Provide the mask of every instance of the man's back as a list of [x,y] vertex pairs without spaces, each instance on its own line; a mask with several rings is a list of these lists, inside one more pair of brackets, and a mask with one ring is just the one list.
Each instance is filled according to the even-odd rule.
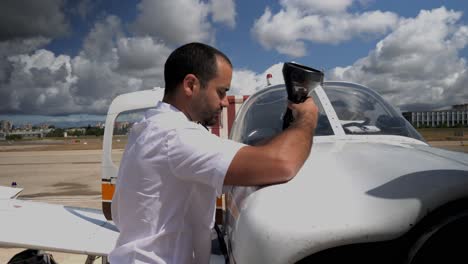
[[110,262],[115,263],[132,263],[140,261],[154,263],[205,263],[209,261],[210,241],[210,230],[212,226],[215,209],[214,202],[222,187],[225,173],[216,172],[223,162],[219,149],[221,140],[207,131],[203,127],[188,120],[184,114],[168,104],[160,102],[156,108],[147,112],[144,120],[133,127],[120,167],[116,191],[112,205],[113,218],[121,233],[116,248],[110,255]]

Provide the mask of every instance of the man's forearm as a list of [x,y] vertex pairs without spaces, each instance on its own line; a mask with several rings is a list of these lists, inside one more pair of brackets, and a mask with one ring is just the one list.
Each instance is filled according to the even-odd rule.
[[295,172],[294,176],[309,156],[311,150],[314,132],[316,124],[312,118],[294,122],[282,133],[273,138],[273,139],[264,146],[275,155],[279,155],[278,159],[286,161],[291,166],[293,166]]
[[297,173],[308,157],[311,151],[313,135],[315,130],[318,110],[309,98],[304,105],[300,104],[290,106],[296,114],[294,122],[287,129],[264,144],[260,146],[246,146],[242,148],[237,152],[228,169],[225,179],[224,184],[233,185],[265,185],[286,182],[292,179]]

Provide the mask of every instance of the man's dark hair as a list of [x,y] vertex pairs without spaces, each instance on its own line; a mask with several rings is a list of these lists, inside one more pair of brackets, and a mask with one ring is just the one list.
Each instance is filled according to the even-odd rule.
[[216,57],[218,56],[224,59],[232,68],[232,64],[227,56],[220,51],[208,45],[196,42],[187,44],[186,44],[178,48],[171,53],[166,62],[164,68],[165,90],[165,94],[174,94],[177,85],[181,83],[187,74],[194,74],[199,80],[202,87],[206,87],[207,83],[217,75],[217,68]]

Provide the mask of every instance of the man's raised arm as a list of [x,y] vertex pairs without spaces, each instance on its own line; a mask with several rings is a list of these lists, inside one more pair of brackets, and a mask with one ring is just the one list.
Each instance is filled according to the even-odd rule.
[[260,146],[246,146],[240,149],[236,154],[230,165],[224,180],[224,185],[265,185],[286,182],[292,179],[297,173],[309,155],[312,145],[312,140],[317,123],[318,109],[312,99],[308,98],[305,102],[297,104],[290,103],[289,106],[293,113],[295,120],[288,128],[264,145]]

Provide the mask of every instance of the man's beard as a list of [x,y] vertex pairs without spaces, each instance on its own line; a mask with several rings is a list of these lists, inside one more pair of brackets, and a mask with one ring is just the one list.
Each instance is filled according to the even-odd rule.
[[218,120],[220,116],[221,111],[211,112],[211,111],[209,112],[205,112],[203,113],[203,117],[201,121],[202,125],[207,126],[212,126],[218,123]]

